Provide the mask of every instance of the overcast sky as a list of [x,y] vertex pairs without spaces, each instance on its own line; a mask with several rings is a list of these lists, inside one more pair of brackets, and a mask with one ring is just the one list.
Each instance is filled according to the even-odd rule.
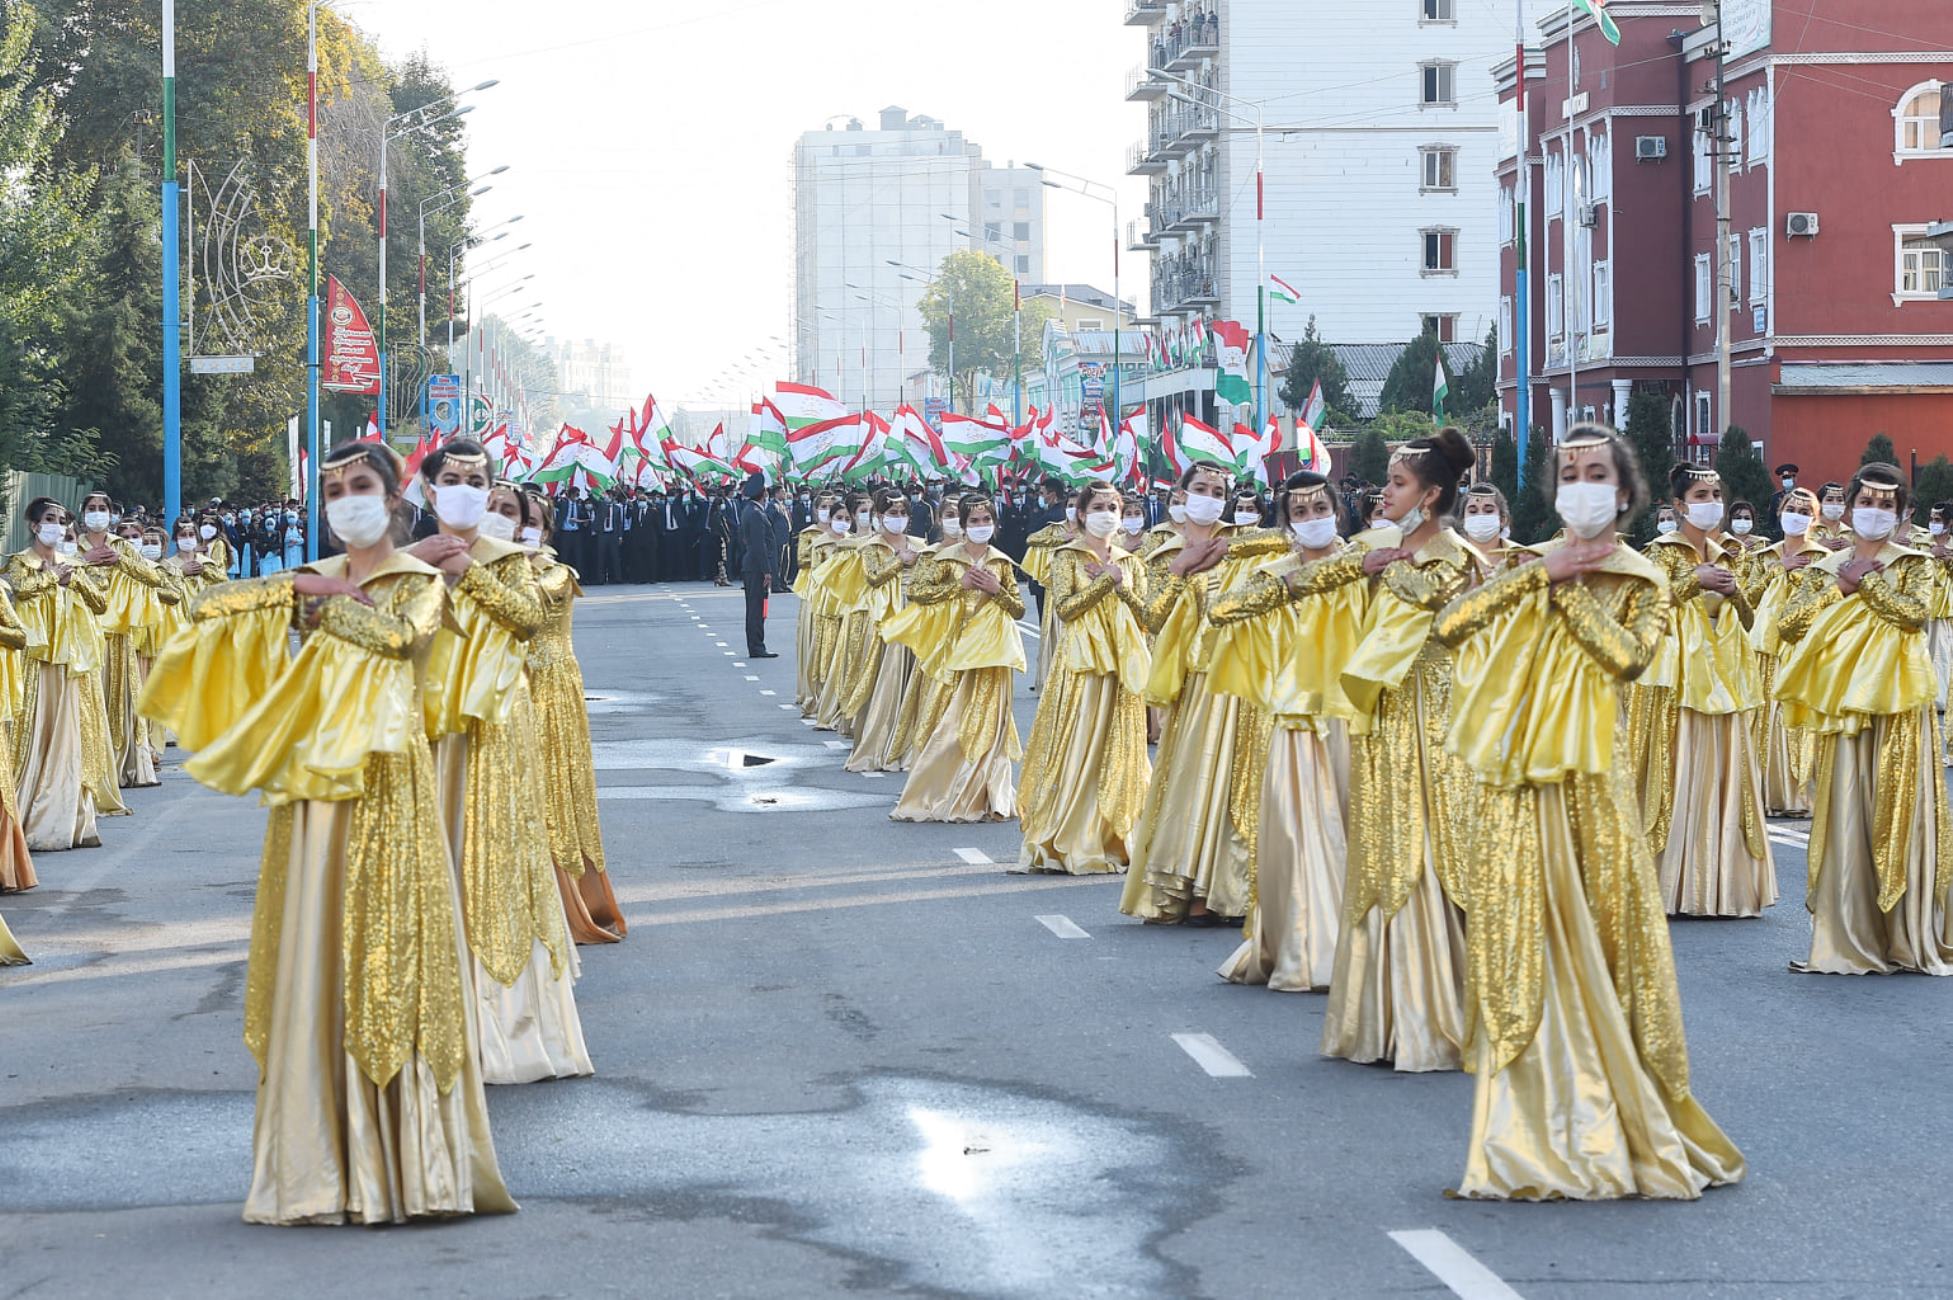
[[[374,35],[390,58],[424,46],[460,84],[500,77],[469,117],[471,161],[479,171],[510,164],[475,210],[484,226],[518,211],[552,334],[612,341],[627,350],[639,385],[671,406],[745,394],[714,388],[715,379],[786,331],[791,224],[790,153],[797,135],[840,113],[865,120],[892,103],[960,128],[993,162],[1028,160],[1121,184],[1123,220],[1139,214],[1145,183],[1122,175],[1127,146],[1144,132],[1144,106],[1123,101],[1125,71],[1142,60],[1141,29],[1122,26],[1123,0],[996,0],[980,5],[940,0],[549,0],[344,0],[335,7]],[[1109,213],[1103,204],[1047,189],[1047,275],[1110,287]],[[766,378],[787,378],[783,353]]]

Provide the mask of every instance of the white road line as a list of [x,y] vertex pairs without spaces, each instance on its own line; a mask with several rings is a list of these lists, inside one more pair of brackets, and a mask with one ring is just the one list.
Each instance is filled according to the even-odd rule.
[[728,649],[722,652],[726,657],[734,657],[734,652]]
[[1390,1231],[1388,1235],[1462,1300],[1522,1300],[1518,1293],[1461,1247],[1445,1233],[1436,1229]]
[[973,848],[958,848],[953,850],[959,858],[965,862],[974,865],[994,864],[994,860],[983,851]]
[[856,774],[868,779],[884,779],[886,774],[879,771],[869,771]]
[[756,682],[760,680],[759,676],[747,674],[744,679],[751,682]]
[[1211,1078],[1253,1078],[1252,1072],[1209,1033],[1178,1033],[1172,1035],[1173,1041],[1195,1061]]
[[715,645],[719,648],[726,648],[728,643],[722,642],[715,642]]
[[1091,935],[1064,915],[1038,915],[1035,919],[1054,935],[1061,939],[1090,939]]
[[770,690],[762,690],[758,693],[764,697],[772,697],[777,695],[777,691]]
[[[749,666],[746,662],[736,661],[730,666],[732,666],[738,669],[743,669]],[[752,678],[748,680],[757,680],[757,678]]]
[[830,750],[843,751],[850,749],[852,747],[846,742],[835,740],[823,741],[824,746]]

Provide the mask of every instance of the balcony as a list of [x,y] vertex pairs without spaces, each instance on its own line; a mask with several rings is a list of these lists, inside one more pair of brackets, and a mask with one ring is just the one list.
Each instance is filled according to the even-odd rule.
[[1183,105],[1177,105],[1152,114],[1150,144],[1155,153],[1165,158],[1173,159],[1182,157],[1219,132],[1218,114],[1211,108]]
[[1130,102],[1145,102],[1159,99],[1169,92],[1172,86],[1154,73],[1158,70],[1143,64],[1129,70],[1126,79],[1126,100]]
[[1167,0],[1127,0],[1124,23],[1130,26],[1150,26],[1162,20],[1167,14]]
[[1212,187],[1204,184],[1170,188],[1162,192],[1160,202],[1156,205],[1149,204],[1149,209],[1157,207],[1158,211],[1154,229],[1181,234],[1217,220],[1216,194]]
[[1219,55],[1220,35],[1218,15],[1209,8],[1184,15],[1158,33],[1152,47],[1150,60],[1151,66],[1175,73],[1184,73],[1195,70],[1201,61]]
[[1141,141],[1130,146],[1127,155],[1128,160],[1126,169],[1128,174],[1149,176],[1163,174],[1166,169],[1166,159],[1158,154],[1150,141]]
[[1158,247],[1159,236],[1155,232],[1150,216],[1145,224],[1130,220],[1126,223],[1125,249],[1129,252],[1152,252]]
[[1152,280],[1152,302],[1155,313],[1171,312],[1189,308],[1219,305],[1213,258],[1196,255],[1161,258],[1155,268]]

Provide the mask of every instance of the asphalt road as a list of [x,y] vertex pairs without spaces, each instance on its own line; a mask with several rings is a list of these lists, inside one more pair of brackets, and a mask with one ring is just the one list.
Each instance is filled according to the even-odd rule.
[[[253,1064],[242,1044],[240,1003],[262,812],[200,790],[174,767],[103,832],[107,848],[41,858],[42,888],[0,904],[36,966],[0,972],[0,1298],[123,1296],[818,1296],[844,1293],[997,1296],[1510,1296],[1869,1296],[1953,1294],[1948,1198],[1952,980],[1796,977],[1785,966],[1805,950],[1803,825],[1771,828],[1785,901],[1761,919],[1674,925],[1698,1096],[1750,1158],[1750,1179],[1693,1203],[1511,1205],[1447,1200],[1463,1163],[1472,1085],[1463,1075],[1407,1076],[1318,1058],[1322,999],[1224,985],[1212,973],[1236,942],[1231,932],[1144,928],[1118,916],[1116,880],[1011,877],[1016,826],[907,826],[886,821],[901,779],[845,774],[843,750],[793,711],[792,597],[774,601],[771,662],[745,661],[739,591],[683,586],[603,589],[579,610],[607,845],[632,932],[623,946],[584,950],[579,1002],[597,1078],[490,1090],[495,1138],[520,1215],[390,1230],[260,1228],[238,1219],[248,1175]],[[1020,726],[1028,733],[1034,697],[1020,690]]]

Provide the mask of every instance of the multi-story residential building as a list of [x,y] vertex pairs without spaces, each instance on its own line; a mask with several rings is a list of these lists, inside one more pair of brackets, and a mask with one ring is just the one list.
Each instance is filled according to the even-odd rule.
[[1042,280],[1044,273],[1044,186],[1034,169],[987,164],[978,146],[935,119],[892,107],[882,110],[875,130],[852,118],[837,128],[805,132],[795,146],[793,161],[795,207],[791,368],[797,381],[824,386],[846,401],[882,409],[929,396],[910,381],[928,365],[928,339],[916,304],[945,256],[966,247],[987,252],[1024,280]]
[[[1126,23],[1146,28],[1146,58],[1128,77],[1127,98],[1148,105],[1147,134],[1129,150],[1129,172],[1151,179],[1145,215],[1128,231],[1128,246],[1153,253],[1151,310],[1170,324],[1198,316],[1255,324],[1262,271],[1294,287],[1300,302],[1269,302],[1267,328],[1287,341],[1300,338],[1311,314],[1328,340],[1406,340],[1429,328],[1448,341],[1481,340],[1491,327],[1498,296],[1497,192],[1491,178],[1498,152],[1498,107],[1490,69],[1513,49],[1512,6],[1473,0],[1366,0],[1359,4],[1280,5],[1272,0],[1127,0]],[[1212,371],[1160,376],[1147,386],[1153,399],[1179,403],[1212,386]],[[1265,184],[1265,218],[1257,222],[1257,150]]]
[[[1723,0],[1720,30],[1670,4],[1617,0],[1608,7],[1624,37],[1614,49],[1584,16],[1561,10],[1538,23],[1539,47],[1526,50],[1529,304],[1516,304],[1517,115],[1500,163],[1502,405],[1509,419],[1516,404],[1516,313],[1529,312],[1532,423],[1560,433],[1570,416],[1623,420],[1633,390],[1652,386],[1667,397],[1678,450],[1706,460],[1727,426],[1742,426],[1772,462],[1799,462],[1808,481],[1846,475],[1871,434],[1888,433],[1902,458],[1953,452],[1953,302],[1942,300],[1948,254],[1929,237],[1934,223],[1953,214],[1953,147],[1941,128],[1944,83],[1953,79],[1953,37],[1944,0],[1885,0],[1873,15],[1852,0]],[[1717,164],[1727,165],[1727,244],[1718,241]],[[1725,323],[1730,357],[1728,403],[1720,397],[1718,322]],[[1498,68],[1502,100],[1515,102],[1517,59]]]
[[557,396],[566,408],[597,410],[620,410],[641,399],[641,394],[633,393],[633,376],[629,360],[621,349],[610,343],[587,338],[582,340],[549,340],[546,347],[555,362]]

